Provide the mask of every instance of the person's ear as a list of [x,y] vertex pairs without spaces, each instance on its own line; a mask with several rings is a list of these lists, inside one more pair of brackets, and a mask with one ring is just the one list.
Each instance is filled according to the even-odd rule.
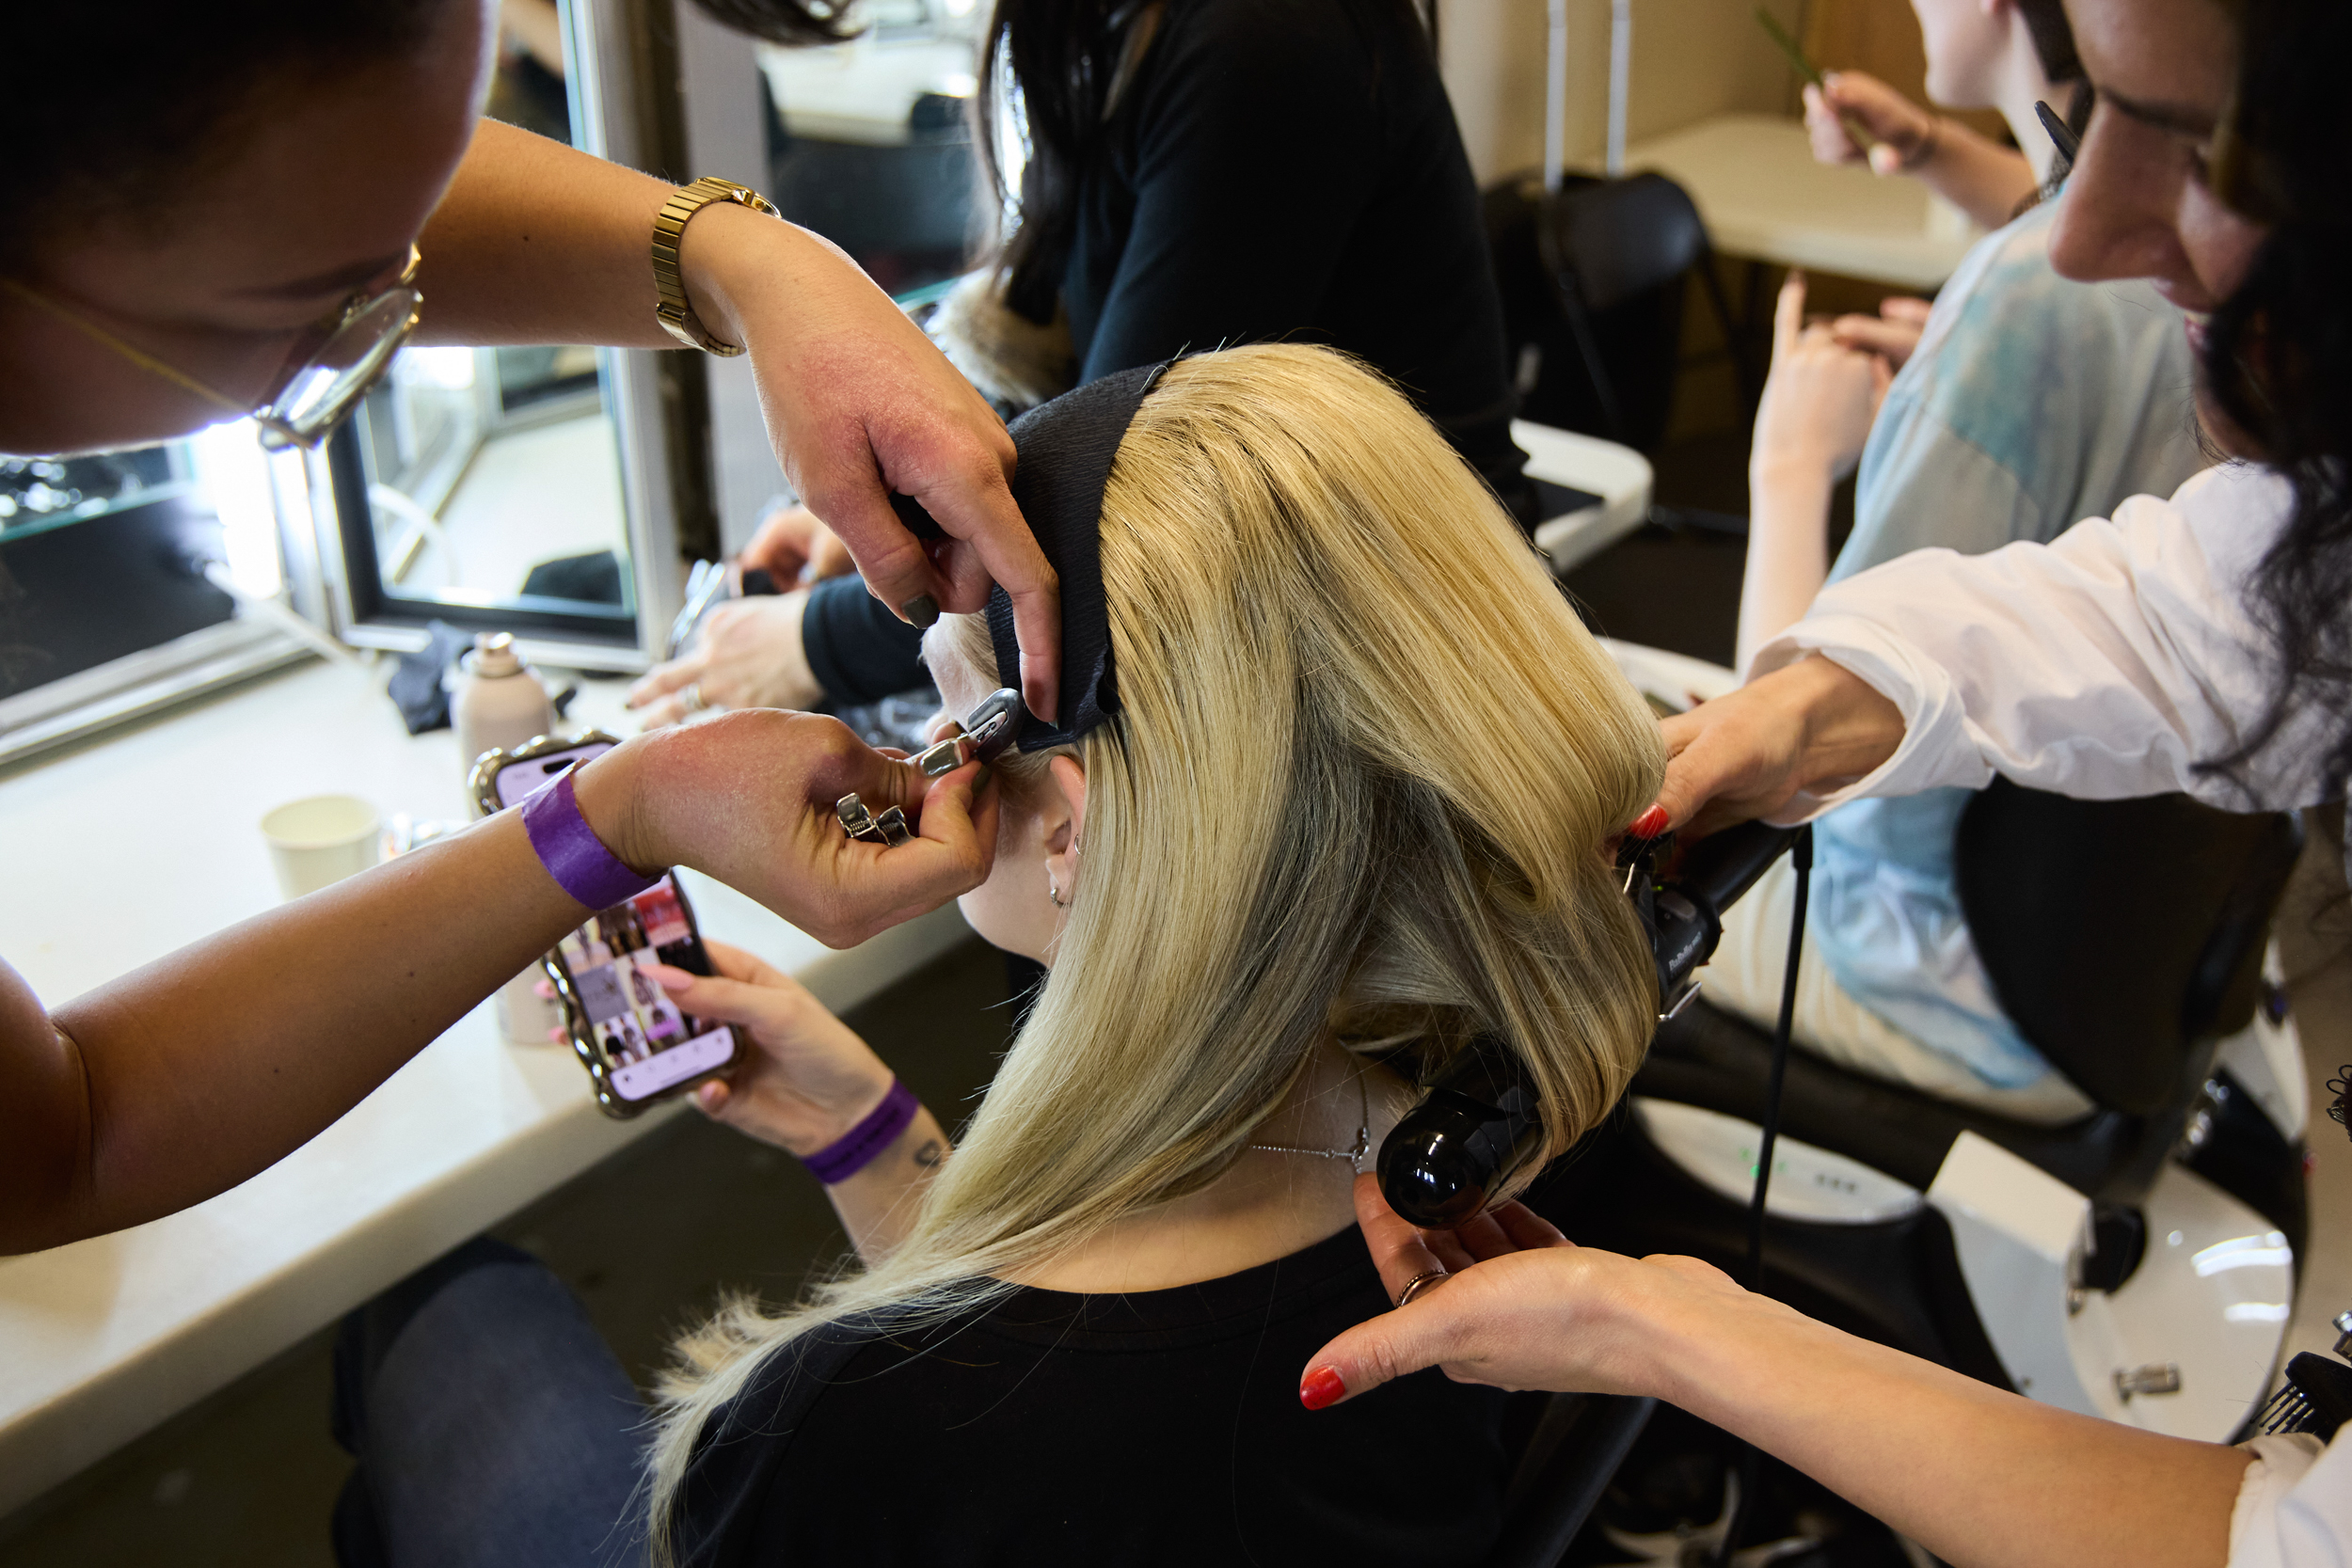
[[1082,847],[1085,830],[1088,786],[1085,766],[1073,756],[1058,755],[1051,759],[1047,771],[1045,843],[1049,863],[1065,903],[1073,895],[1082,863]]

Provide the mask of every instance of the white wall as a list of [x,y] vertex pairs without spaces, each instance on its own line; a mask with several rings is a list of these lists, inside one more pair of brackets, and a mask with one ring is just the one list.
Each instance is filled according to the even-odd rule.
[[[1752,17],[1756,0],[1633,0],[1634,33],[1629,136],[1635,143],[1726,110],[1790,112],[1794,106],[1789,70]],[[1480,184],[1542,163],[1547,28],[1545,0],[1440,0],[1440,65]],[[1609,0],[1567,0],[1570,34],[1565,152],[1570,164],[1597,166],[1605,136],[1609,38]],[[1771,8],[1796,32],[1802,0],[1770,0]]]

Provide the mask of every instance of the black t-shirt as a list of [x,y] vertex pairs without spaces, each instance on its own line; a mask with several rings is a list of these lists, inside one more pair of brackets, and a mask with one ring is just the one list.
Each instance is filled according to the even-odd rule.
[[[1073,241],[1062,285],[1082,383],[1187,352],[1270,340],[1330,344],[1364,359],[1409,394],[1529,528],[1535,500],[1508,426],[1518,402],[1509,383],[1503,321],[1472,173],[1434,58],[1389,8],[1355,0],[1167,0],[1162,24],[1110,129],[1107,157],[1080,182]],[[817,680],[837,703],[866,703],[921,684],[916,634],[851,581],[818,589],[803,626],[803,649]]]
[[1423,1371],[1350,1403],[1311,1414],[1296,1393],[1309,1356],[1338,1333],[1390,1306],[1355,1227],[1275,1263],[1176,1290],[1103,1296],[1024,1290],[985,1314],[903,1334],[829,1332],[774,1355],[704,1434],[676,1513],[683,1568],[824,1564],[1202,1565],[1342,1562],[1359,1568],[1477,1564],[1493,1547],[1508,1470],[1502,1435],[1505,1395]]

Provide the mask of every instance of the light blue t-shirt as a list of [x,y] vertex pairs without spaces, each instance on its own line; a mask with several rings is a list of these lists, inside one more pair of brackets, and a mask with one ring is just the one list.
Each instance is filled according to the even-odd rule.
[[[2193,363],[2180,314],[2143,282],[2084,284],[2058,277],[2047,255],[2057,201],[2043,203],[1976,245],[1941,293],[1915,352],[1892,383],[1860,460],[1854,529],[1829,576],[1834,582],[1917,548],[1938,546],[1975,555],[2021,540],[2048,541],[2084,516],[2106,515],[2131,494],[2167,495],[2208,463],[2194,424]],[[1817,865],[1808,931],[1838,985],[1885,1022],[1998,1087],[2023,1087],[2053,1070],[2016,1032],[1995,1002],[1961,912],[1953,872],[1953,833],[1971,792],[1947,788],[1909,798],[1860,800],[1826,815],[1816,826]]]

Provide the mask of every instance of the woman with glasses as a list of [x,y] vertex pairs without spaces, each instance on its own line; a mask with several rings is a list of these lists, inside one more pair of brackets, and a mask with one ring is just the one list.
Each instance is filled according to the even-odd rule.
[[[2205,428],[2239,459],[2190,481],[2169,500],[2141,496],[2045,545],[2020,543],[1979,558],[1923,551],[1832,586],[1804,619],[1761,651],[1751,685],[1665,724],[1671,759],[1657,824],[1804,814],[1837,800],[2007,776],[2090,799],[2186,790],[2235,810],[2341,801],[2352,773],[2352,310],[2342,283],[2352,243],[2352,150],[2339,77],[2352,42],[2352,10],[2334,0],[2069,0],[2068,12],[2097,103],[2050,245],[2054,264],[2077,278],[2145,277],[2188,315]],[[2319,1355],[2298,1356],[2262,1435],[2240,1447],[2192,1442],[2041,1404],[1826,1327],[1687,1258],[1631,1259],[1575,1246],[1539,1225],[1424,1236],[1359,1184],[1359,1215],[1389,1285],[1437,1273],[1408,1307],[1354,1328],[1310,1360],[1301,1397],[1320,1408],[1430,1364],[1465,1382],[1660,1396],[1826,1482],[1944,1560],[1975,1568],[2122,1562],[2144,1568],[2332,1568],[2352,1560],[2352,1441],[2341,1436],[2352,1371]]]
[[[1011,594],[1025,636],[1024,683],[1033,709],[1054,711],[1056,583],[1009,497],[1011,447],[996,418],[880,291],[829,245],[704,182],[685,191],[477,117],[489,74],[495,7],[481,0],[353,0],[332,5],[111,3],[11,8],[0,30],[11,85],[0,98],[0,452],[43,455],[151,443],[252,411],[275,442],[314,444],[353,406],[401,343],[581,343],[749,352],[787,471],[855,553],[875,589],[914,620],[981,608],[992,577]],[[974,885],[986,870],[987,812],[975,834],[968,769],[931,785],[929,806],[902,775],[828,720],[767,712],[623,746],[580,771],[564,817],[529,829],[513,813],[261,917],[50,1011],[0,963],[0,1251],[28,1250],[151,1219],[241,1181],[310,1137],[581,919],[596,879],[689,863],[730,881],[825,940],[844,944]],[[921,840],[888,853],[823,832],[834,799],[851,790],[921,813]],[[886,491],[915,495],[954,538],[925,549],[895,520]],[[777,24],[811,39],[837,30],[821,5]]]

